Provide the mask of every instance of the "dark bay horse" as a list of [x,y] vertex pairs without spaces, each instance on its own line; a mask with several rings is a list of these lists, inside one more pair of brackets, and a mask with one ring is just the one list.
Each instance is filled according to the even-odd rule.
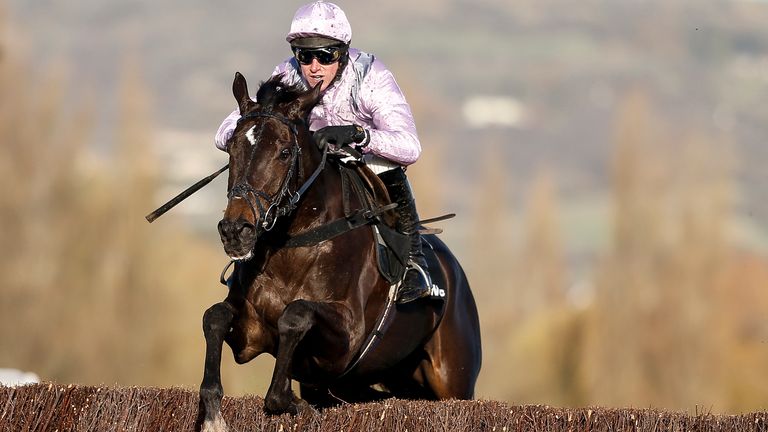
[[[308,408],[307,402],[317,407],[333,406],[341,401],[360,402],[392,397],[436,399],[453,398],[472,399],[481,361],[480,333],[476,306],[463,270],[445,245],[435,235],[424,236],[434,253],[430,262],[433,282],[448,293],[445,299],[427,298],[392,307],[389,323],[376,345],[360,360],[359,354],[377,326],[383,310],[392,305],[391,284],[381,276],[376,263],[376,242],[370,226],[353,229],[335,237],[296,247],[286,247],[286,240],[345,217],[345,207],[361,205],[359,198],[342,199],[342,176],[314,144],[306,121],[310,111],[320,98],[320,85],[306,91],[283,84],[277,76],[262,84],[257,94],[258,104],[250,99],[245,78],[237,73],[232,88],[242,116],[229,143],[230,167],[228,186],[228,204],[219,228],[225,252],[235,260],[235,270],[227,283],[229,290],[226,299],[207,310],[202,318],[206,345],[205,370],[200,390],[202,431],[228,430],[219,410],[223,394],[220,366],[223,341],[230,345],[237,363],[244,363],[265,352],[277,358],[271,382],[264,400],[267,413],[295,413]],[[387,204],[386,190],[375,175],[364,167],[377,200]],[[302,399],[298,399],[291,390],[291,380],[299,381]]]

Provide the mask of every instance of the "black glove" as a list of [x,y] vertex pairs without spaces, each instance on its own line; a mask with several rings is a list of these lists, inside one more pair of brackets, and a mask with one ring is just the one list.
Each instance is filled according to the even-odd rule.
[[358,125],[347,125],[343,126],[327,126],[316,131],[313,136],[316,144],[320,150],[324,150],[329,144],[333,145],[337,148],[355,143],[358,144],[363,142],[367,136],[365,129]]

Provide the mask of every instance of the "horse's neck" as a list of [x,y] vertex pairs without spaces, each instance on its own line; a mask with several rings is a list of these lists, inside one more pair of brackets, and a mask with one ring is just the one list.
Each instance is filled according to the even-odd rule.
[[[344,216],[342,197],[342,182],[339,170],[327,163],[315,181],[307,190],[304,196],[299,202],[294,219],[289,231],[294,233],[323,224]],[[319,161],[313,164],[305,165],[304,170],[306,177],[302,182],[306,180],[315,170],[319,164]]]

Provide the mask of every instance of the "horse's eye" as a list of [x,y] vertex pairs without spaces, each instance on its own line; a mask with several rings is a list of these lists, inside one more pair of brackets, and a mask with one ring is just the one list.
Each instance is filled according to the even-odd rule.
[[291,154],[289,149],[283,149],[280,155],[281,159],[285,160],[289,158],[290,154]]

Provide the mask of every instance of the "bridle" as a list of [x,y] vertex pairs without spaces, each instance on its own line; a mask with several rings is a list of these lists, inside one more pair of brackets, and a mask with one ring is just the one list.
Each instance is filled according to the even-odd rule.
[[[291,132],[292,140],[289,168],[281,183],[279,190],[275,194],[271,195],[261,190],[256,190],[248,183],[247,178],[255,152],[264,130],[265,124],[262,124],[254,140],[245,170],[245,178],[230,189],[227,196],[229,200],[244,199],[251,209],[257,229],[269,231],[275,227],[278,217],[290,214],[296,207],[299,200],[323,169],[326,161],[327,151],[323,151],[322,160],[308,180],[298,189],[292,192],[290,186],[294,177],[300,180],[303,176],[303,167],[300,160],[302,153],[298,140],[298,133],[297,124],[282,115],[268,111],[266,112],[252,112],[241,117],[238,121],[238,125],[245,120],[256,118],[268,118],[277,120],[287,126]],[[263,200],[266,205],[261,204]]]

